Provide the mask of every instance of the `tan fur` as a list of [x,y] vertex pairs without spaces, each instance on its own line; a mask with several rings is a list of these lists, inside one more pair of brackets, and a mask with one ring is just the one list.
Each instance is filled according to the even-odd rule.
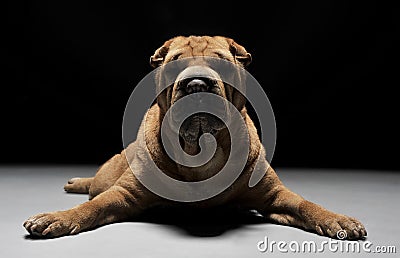
[[[29,233],[45,237],[55,237],[73,234],[109,223],[123,221],[136,216],[148,208],[159,205],[176,205],[176,203],[162,198],[152,193],[139,182],[132,172],[127,160],[133,161],[135,173],[146,173],[146,158],[144,144],[146,144],[154,161],[164,173],[176,179],[188,181],[196,181],[204,179],[218,172],[229,154],[226,150],[228,144],[226,132],[222,131],[217,135],[218,148],[215,157],[208,163],[198,168],[181,167],[165,156],[160,140],[160,124],[166,111],[171,104],[166,95],[161,94],[158,98],[157,104],[150,108],[145,117],[146,121],[146,128],[142,125],[139,131],[137,140],[119,154],[114,156],[101,167],[94,178],[75,178],[69,181],[65,187],[66,192],[89,193],[91,200],[68,210],[39,214],[31,217],[23,224]],[[210,199],[198,202],[180,204],[202,208],[224,205],[228,205],[248,209],[255,209],[265,216],[279,223],[299,227],[331,237],[335,237],[338,230],[346,230],[349,239],[358,239],[366,236],[366,231],[362,224],[353,218],[331,212],[318,205],[305,200],[300,196],[292,192],[283,185],[273,169],[265,162],[265,174],[261,182],[252,188],[248,188],[248,182],[258,155],[265,157],[265,151],[260,142],[255,126],[246,111],[242,97],[233,89],[228,89],[224,96],[236,106],[245,120],[249,132],[250,148],[248,161],[243,172],[231,187],[220,194]],[[223,37],[196,36],[184,37],[180,36],[169,40],[155,52],[150,61],[154,68],[177,58],[184,58],[198,56],[209,56],[223,58],[231,62],[246,66],[251,60],[251,55],[241,46],[231,39]],[[193,150],[189,145],[188,151]]]

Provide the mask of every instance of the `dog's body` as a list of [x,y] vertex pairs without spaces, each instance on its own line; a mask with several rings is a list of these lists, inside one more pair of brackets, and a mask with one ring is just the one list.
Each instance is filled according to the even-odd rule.
[[[123,221],[136,216],[148,209],[157,206],[186,205],[192,207],[206,208],[224,205],[256,210],[266,217],[281,224],[299,227],[335,238],[338,231],[345,230],[349,239],[358,239],[366,236],[366,231],[362,224],[353,218],[331,212],[318,205],[305,200],[300,196],[292,192],[284,186],[268,163],[264,160],[265,175],[259,183],[253,187],[249,187],[248,183],[258,156],[265,157],[265,151],[259,139],[256,128],[247,113],[243,97],[232,88],[215,81],[211,86],[196,78],[185,85],[186,89],[207,89],[233,103],[240,113],[246,125],[250,145],[247,162],[240,176],[231,186],[221,193],[211,198],[195,202],[181,203],[165,199],[151,192],[138,181],[136,174],[146,173],[148,158],[144,153],[148,150],[152,159],[166,175],[184,181],[197,181],[207,179],[220,171],[227,158],[230,141],[226,128],[208,116],[199,116],[184,124],[181,134],[183,150],[192,156],[199,152],[198,140],[201,133],[212,133],[216,139],[218,146],[212,159],[206,164],[196,168],[181,166],[172,161],[165,153],[160,138],[161,122],[167,111],[179,98],[179,80],[167,90],[158,96],[157,101],[148,111],[139,130],[137,139],[119,154],[114,156],[101,167],[94,178],[72,178],[65,187],[66,192],[88,193],[91,200],[69,210],[40,214],[31,217],[23,224],[28,232],[34,235],[53,237],[73,234],[109,223]],[[174,37],[156,51],[151,60],[152,67],[158,67],[176,59],[206,56],[220,58],[244,67],[251,61],[251,57],[244,48],[230,39],[222,37],[190,37]],[[135,175],[131,172],[135,168]]]

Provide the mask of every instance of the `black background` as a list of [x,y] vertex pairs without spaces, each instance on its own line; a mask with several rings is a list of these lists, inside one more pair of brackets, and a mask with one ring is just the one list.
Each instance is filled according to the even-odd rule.
[[382,2],[325,1],[266,1],[264,6],[247,1],[222,3],[201,1],[183,4],[148,1],[139,4],[135,0],[123,5],[118,1],[56,1],[8,2],[7,23],[3,35],[6,43],[1,100],[1,162],[10,164],[53,163],[102,163],[112,155],[121,151],[122,146],[121,125],[124,108],[131,92],[142,77],[152,70],[148,62],[150,56],[165,40],[178,35],[221,35],[233,38],[252,54],[254,60],[248,69],[264,88],[273,106],[277,124],[277,146],[272,164],[276,166],[361,168],[398,170],[399,125],[398,120],[399,96],[396,90],[399,86],[398,45],[394,40],[399,32],[399,10]]

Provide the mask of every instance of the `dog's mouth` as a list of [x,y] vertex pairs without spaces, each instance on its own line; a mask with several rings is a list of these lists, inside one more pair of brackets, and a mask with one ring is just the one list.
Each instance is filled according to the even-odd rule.
[[208,133],[216,137],[218,132],[225,127],[225,124],[217,117],[211,114],[205,113],[199,113],[191,116],[185,120],[179,130],[179,135],[185,142],[190,144],[194,144],[198,143],[200,136],[206,133]]
[[[225,119],[229,114],[226,100],[223,96],[221,89],[217,81],[209,78],[199,77],[192,78],[186,78],[178,82],[175,91],[172,107],[173,108],[172,117],[173,121],[178,123],[184,121],[179,129],[181,135],[185,141],[192,142],[197,141],[200,136],[204,133],[214,134],[219,130],[223,128],[224,124],[220,118]],[[185,98],[182,103],[178,103],[182,98]]]

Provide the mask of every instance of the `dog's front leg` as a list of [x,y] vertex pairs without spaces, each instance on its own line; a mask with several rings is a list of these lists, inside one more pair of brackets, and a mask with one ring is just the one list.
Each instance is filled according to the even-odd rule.
[[124,180],[124,183],[130,182],[129,185],[134,189],[129,189],[117,184],[113,186],[106,191],[100,194],[93,199],[69,210],[38,214],[29,218],[23,225],[29,233],[33,235],[48,238],[76,234],[84,230],[92,229],[99,226],[110,223],[123,221],[138,214],[143,210],[145,205],[150,201],[144,196],[151,196],[151,194],[144,194],[147,189],[137,189],[143,187],[137,182],[131,182],[135,179],[132,172],[128,171],[127,176],[128,180]]
[[281,224],[303,228],[317,233],[321,235],[337,238],[337,233],[343,230],[346,232],[346,239],[359,239],[365,237],[367,233],[363,225],[357,219],[344,215],[335,213],[328,210],[319,205],[306,200],[299,195],[291,191],[283,185],[276,175],[272,168],[270,168],[260,183],[250,190],[252,198],[258,200],[255,204],[256,209],[262,213],[266,217]]

